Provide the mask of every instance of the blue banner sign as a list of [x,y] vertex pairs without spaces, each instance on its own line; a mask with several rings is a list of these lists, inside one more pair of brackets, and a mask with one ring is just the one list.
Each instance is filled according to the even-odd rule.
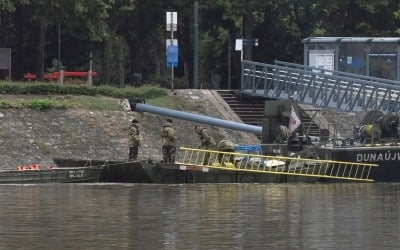
[[170,45],[168,46],[167,47],[167,67],[177,67],[178,63],[178,46],[174,45]]

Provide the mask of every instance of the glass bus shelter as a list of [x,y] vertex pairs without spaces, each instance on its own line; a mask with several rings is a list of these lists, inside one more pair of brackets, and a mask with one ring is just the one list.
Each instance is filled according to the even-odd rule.
[[400,37],[310,37],[302,40],[304,47],[304,65],[317,67],[322,69],[335,70],[351,73],[387,79],[400,81]]

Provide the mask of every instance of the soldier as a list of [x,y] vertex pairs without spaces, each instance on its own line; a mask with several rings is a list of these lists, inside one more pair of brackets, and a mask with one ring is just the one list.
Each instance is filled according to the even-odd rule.
[[128,135],[129,137],[128,141],[129,151],[129,158],[128,156],[129,161],[133,160],[137,160],[138,153],[138,149],[140,144],[139,129],[138,124],[138,120],[134,119],[133,118],[129,127]]
[[163,127],[161,131],[162,144],[162,148],[163,160],[165,164],[172,164],[175,162],[176,150],[176,140],[178,140],[174,130],[171,126],[172,126],[172,121],[171,119],[167,119],[167,123],[163,125]]
[[275,127],[274,134],[274,143],[283,143],[288,140],[288,136],[289,132],[287,127],[283,125],[281,125],[276,128]]
[[[219,151],[228,152],[234,152],[234,150],[235,144],[229,140],[225,139],[223,140],[221,140],[218,144],[218,149]],[[218,159],[220,163],[225,162],[229,162],[233,163],[234,161],[234,156],[231,154],[219,154],[218,157]]]
[[[198,148],[200,149],[204,149],[209,150],[215,149],[216,143],[214,139],[208,129],[195,125],[195,132],[199,135],[201,143],[200,144]],[[210,163],[209,164],[210,153],[208,152],[204,154],[203,165],[209,165]]]

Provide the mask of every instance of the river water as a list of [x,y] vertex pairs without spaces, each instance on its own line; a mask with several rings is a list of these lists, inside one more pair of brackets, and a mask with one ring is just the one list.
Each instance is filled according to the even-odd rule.
[[99,183],[91,184],[0,185],[0,209],[0,249],[175,249],[375,249],[400,249],[400,183],[282,184],[184,184],[180,185],[132,184],[116,184]]

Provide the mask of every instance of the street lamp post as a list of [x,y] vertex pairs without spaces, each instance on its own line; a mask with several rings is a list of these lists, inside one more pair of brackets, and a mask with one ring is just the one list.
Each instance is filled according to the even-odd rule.
[[57,64],[58,68],[59,76],[58,80],[59,84],[63,84],[64,77],[64,73],[61,67],[61,26],[62,25],[58,24],[58,62]]
[[231,50],[232,50],[230,34],[228,32],[228,56],[227,60],[228,68],[228,88],[230,91],[231,87]]
[[198,21],[198,1],[196,0],[194,2],[194,11],[193,15],[194,19],[194,23],[193,48],[194,46],[193,53],[193,87],[194,89],[198,89],[199,88],[198,77],[198,62],[199,46],[198,42],[199,38],[198,29],[199,26]]
[[59,23],[58,25],[58,69],[59,73],[61,69],[60,63],[61,57],[61,28]]

